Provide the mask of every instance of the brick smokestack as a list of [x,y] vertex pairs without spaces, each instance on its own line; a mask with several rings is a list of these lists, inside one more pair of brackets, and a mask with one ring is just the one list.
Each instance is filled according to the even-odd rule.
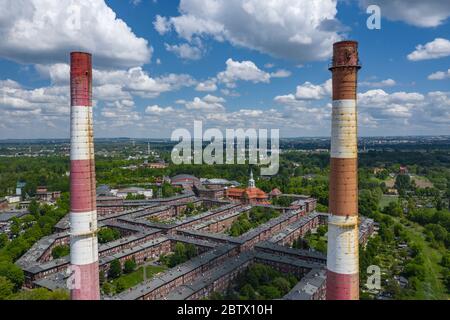
[[70,210],[70,260],[72,276],[71,295],[72,300],[100,300],[97,231],[96,189],[93,131],[92,98],[92,57],[89,53],[71,52],[70,80],[71,84],[71,136],[70,159],[70,193],[71,197]]
[[358,43],[354,41],[342,41],[334,44],[332,65],[329,69],[332,73],[333,96],[332,113],[331,148],[329,192],[329,210],[331,214],[329,218],[328,227],[327,283],[327,300],[359,300],[359,265],[358,242],[358,192],[357,161],[357,74],[360,68],[358,56]]

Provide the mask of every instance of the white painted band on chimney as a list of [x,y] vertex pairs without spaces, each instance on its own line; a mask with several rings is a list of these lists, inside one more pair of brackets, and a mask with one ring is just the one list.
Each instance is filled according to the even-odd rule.
[[331,158],[357,158],[357,119],[356,100],[334,100],[332,108],[332,121],[331,144]]
[[358,216],[342,216],[330,215],[328,223],[328,240],[327,269],[338,274],[354,274],[359,272],[359,247]]
[[94,159],[93,125],[92,107],[88,106],[71,106],[71,137],[70,160],[87,160]]

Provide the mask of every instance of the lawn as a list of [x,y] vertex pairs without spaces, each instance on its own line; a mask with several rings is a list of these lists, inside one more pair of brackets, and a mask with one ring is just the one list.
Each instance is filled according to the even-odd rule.
[[395,178],[389,178],[384,181],[387,188],[393,188],[395,183]]
[[327,253],[327,236],[320,236],[317,234],[312,234],[304,238],[307,240],[310,247],[311,248],[317,251],[321,252],[325,254]]
[[[411,180],[415,181],[416,185],[420,188],[433,187],[433,183],[427,178],[423,176],[411,175]],[[386,187],[391,188],[393,188],[395,184],[395,178],[388,178],[385,182]]]
[[[144,281],[143,267],[139,267],[137,270],[131,273],[122,275],[118,278],[113,280],[111,283],[115,289],[123,289],[117,291],[122,291],[137,285]],[[147,279],[151,279],[155,275],[161,272],[166,270],[168,268],[165,266],[161,266],[148,265],[146,268],[146,275]]]
[[422,176],[418,176],[414,175],[415,176],[411,176],[411,179],[415,181],[416,185],[420,188],[424,188],[428,187],[431,188],[434,186],[433,183],[430,182],[428,178]]
[[380,209],[384,209],[390,202],[394,202],[398,200],[398,196],[396,195],[383,195],[381,199],[379,204],[380,208]]

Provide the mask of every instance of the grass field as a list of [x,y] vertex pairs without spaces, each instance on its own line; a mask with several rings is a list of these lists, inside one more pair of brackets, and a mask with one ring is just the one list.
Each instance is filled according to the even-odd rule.
[[[414,181],[415,181],[417,187],[418,186],[420,188],[433,187],[433,183],[428,180],[428,178],[421,176],[411,175],[411,180]],[[395,183],[395,178],[388,178],[385,182],[386,187],[391,188],[393,188]]]
[[[132,287],[144,281],[143,267],[139,267],[137,270],[131,273],[122,275],[118,278],[113,280],[111,283],[116,290],[122,291]],[[167,267],[163,266],[159,266],[147,265],[146,268],[146,275],[147,279],[151,279],[155,275],[167,269]]]
[[385,207],[389,205],[390,201],[391,202],[397,201],[399,197],[396,195],[383,195],[381,199],[379,204],[380,208],[380,209],[384,209]]
[[411,178],[416,184],[419,188],[433,187],[433,183],[428,180],[428,178],[421,176],[417,176],[413,175],[415,176],[411,176]]

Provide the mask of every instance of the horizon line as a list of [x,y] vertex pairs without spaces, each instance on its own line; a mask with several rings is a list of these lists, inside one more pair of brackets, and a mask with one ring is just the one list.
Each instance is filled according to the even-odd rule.
[[[368,135],[360,136],[357,138],[395,138],[418,137],[450,137],[450,134],[426,134],[420,135]],[[140,140],[167,140],[171,141],[171,137],[160,137],[156,138],[144,137],[122,137],[119,136],[115,137],[97,137],[93,140],[106,139],[117,139]],[[29,140],[33,141],[44,140],[70,140],[70,136],[66,138],[12,138],[0,139],[0,143],[7,141],[20,141]],[[314,138],[319,139],[331,139],[331,136],[286,136],[284,137],[280,137],[280,139],[310,139]],[[195,140],[194,138],[190,140]]]

